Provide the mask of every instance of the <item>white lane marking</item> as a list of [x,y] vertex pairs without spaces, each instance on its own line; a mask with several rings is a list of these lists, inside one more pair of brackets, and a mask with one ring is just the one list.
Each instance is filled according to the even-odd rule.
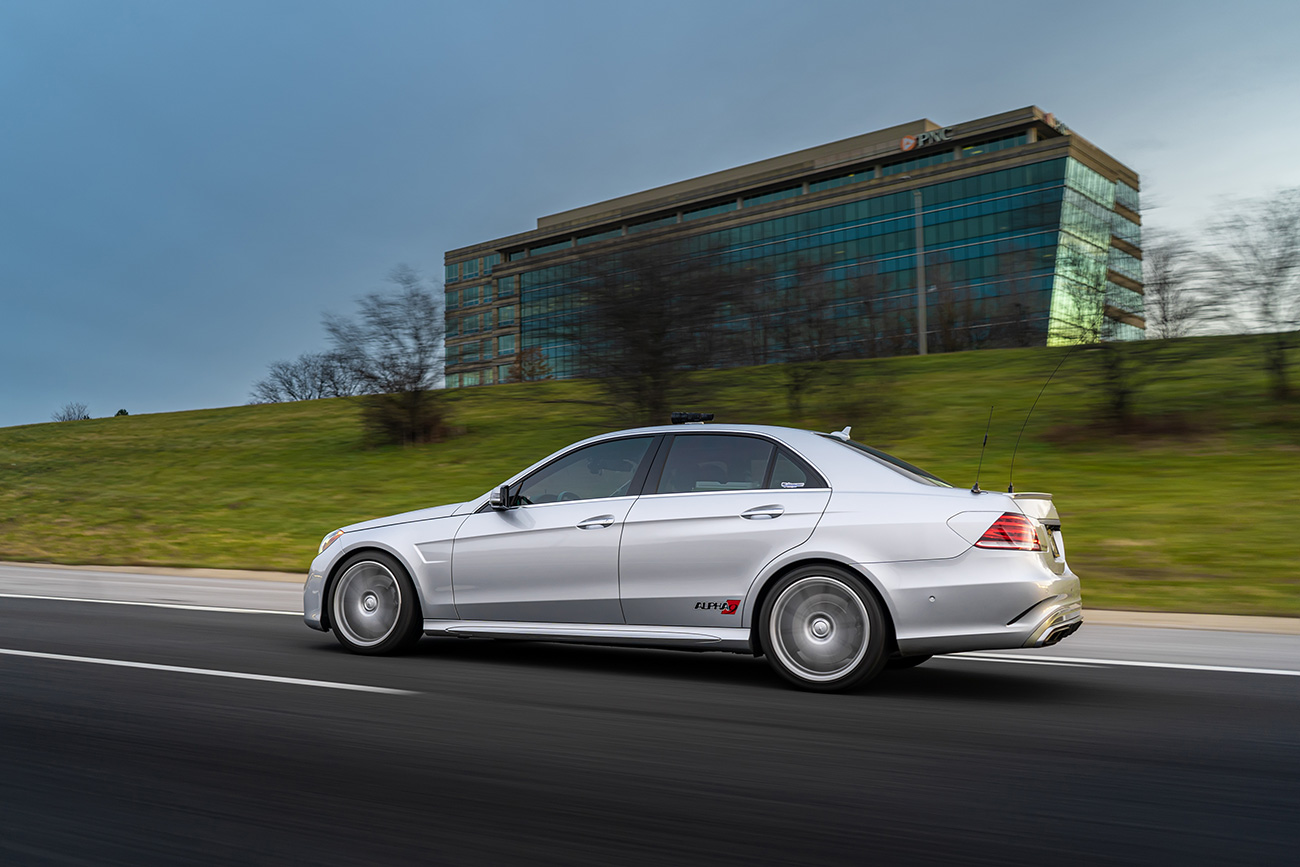
[[161,608],[226,613],[249,613],[302,616],[302,611],[291,611],[208,606],[189,604],[123,600],[113,600],[73,597],[6,593],[0,592],[0,598],[7,598],[49,601],[62,601]]
[[1070,667],[1097,668],[1097,665],[1077,662],[1070,662],[1042,659],[1030,659],[1015,657],[995,657],[977,656],[973,654],[946,654],[937,657],[944,660],[1000,662],[1019,664]]
[[[1300,676],[1300,670],[1271,669],[1248,667],[1205,665],[1197,664],[1091,658],[1059,657],[1052,656],[1050,661],[1060,664],[1071,664],[1101,666],[1113,666],[1232,673],[1286,676]],[[974,659],[999,662],[1025,662],[1030,661],[1020,656],[975,652],[956,655],[943,655],[944,659]]]
[[354,691],[395,695],[415,695],[414,691],[355,684],[304,679],[238,672],[89,657],[0,648],[0,655],[4,655],[67,662],[71,662],[207,676]]

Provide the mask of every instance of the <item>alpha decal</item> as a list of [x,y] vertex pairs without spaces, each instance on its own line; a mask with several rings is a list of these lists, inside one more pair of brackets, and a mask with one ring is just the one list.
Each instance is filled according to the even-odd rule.
[[725,615],[735,615],[741,600],[734,599],[723,601],[698,601],[694,606],[696,610],[716,610]]

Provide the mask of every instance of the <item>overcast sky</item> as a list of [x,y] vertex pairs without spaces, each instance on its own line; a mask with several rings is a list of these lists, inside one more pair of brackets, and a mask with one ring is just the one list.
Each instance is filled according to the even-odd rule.
[[533,228],[539,216],[924,117],[949,125],[1035,103],[1141,174],[1147,226],[1194,228],[1229,196],[1256,196],[1300,183],[1300,3],[1113,2],[672,2],[366,2],[194,0],[0,0],[0,426],[42,422],[68,401],[85,402],[95,417],[242,404],[270,362],[325,348],[321,313],[349,312],[357,295],[378,288],[393,265],[407,262],[440,281],[445,250]]

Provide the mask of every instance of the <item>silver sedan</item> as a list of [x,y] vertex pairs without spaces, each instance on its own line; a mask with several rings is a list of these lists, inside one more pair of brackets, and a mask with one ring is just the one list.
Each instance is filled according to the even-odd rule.
[[376,519],[338,529],[324,537],[304,589],[305,621],[314,629],[331,630],[347,650],[372,655],[410,648],[422,635],[545,640],[763,654],[781,677],[805,690],[844,690],[865,683],[887,666],[910,667],[937,653],[1050,645],[1073,633],[1083,621],[1079,581],[1066,565],[1060,521],[1049,493],[1006,494],[955,488],[923,470],[836,433],[751,425],[687,424],[618,431],[578,442],[537,463],[474,500]]

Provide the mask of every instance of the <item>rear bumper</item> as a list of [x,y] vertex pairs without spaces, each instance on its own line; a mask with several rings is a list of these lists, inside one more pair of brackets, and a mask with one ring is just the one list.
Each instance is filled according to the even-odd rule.
[[862,565],[875,577],[893,617],[898,650],[904,655],[916,655],[1045,646],[1063,639],[1082,623],[1082,605],[1079,579],[1062,564],[1025,552],[973,549],[954,560]]
[[1052,646],[1077,631],[1083,622],[1081,602],[1073,601],[1052,606],[1040,619],[1037,625],[1023,646],[1029,648]]

